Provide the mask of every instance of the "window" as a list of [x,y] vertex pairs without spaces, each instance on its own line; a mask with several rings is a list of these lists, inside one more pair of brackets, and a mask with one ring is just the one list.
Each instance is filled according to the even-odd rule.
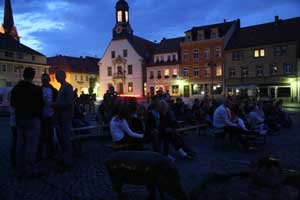
[[241,77],[248,77],[248,67],[243,67],[241,73]]
[[172,57],[172,61],[176,61],[177,59],[176,58],[176,54],[173,54]]
[[279,87],[277,90],[277,97],[280,98],[287,97],[285,98],[290,97],[291,97],[291,88],[289,87]]
[[117,69],[117,73],[118,75],[122,75],[123,73],[122,67],[120,66],[118,66]]
[[216,39],[217,37],[217,33],[214,31],[212,31],[211,34],[211,39]]
[[24,67],[25,66],[20,65],[16,65],[18,66],[14,66],[14,72],[17,73],[21,73],[21,72]]
[[264,72],[263,67],[261,66],[256,66],[256,75],[259,76],[263,76]]
[[221,57],[222,55],[222,49],[220,48],[216,48],[215,51],[215,56],[217,57]]
[[160,79],[161,79],[161,71],[158,71],[157,74],[157,78]]
[[183,72],[183,76],[186,77],[190,76],[189,75],[189,69],[188,68],[184,68]]
[[235,77],[236,73],[236,72],[235,68],[231,68],[230,70],[229,68],[229,77]]
[[35,61],[36,57],[34,56],[32,56],[32,61]]
[[5,57],[10,57],[10,58],[14,56],[14,53],[12,52],[5,52]]
[[265,49],[255,49],[254,52],[254,58],[265,57]]
[[203,40],[204,38],[204,37],[202,33],[198,33],[197,39],[199,40]]
[[278,70],[279,68],[278,64],[272,64],[271,67],[271,75],[277,75],[278,74]]
[[83,76],[81,74],[80,79],[82,82],[83,80]]
[[232,60],[235,61],[243,60],[244,56],[244,53],[241,51],[234,51],[236,52],[232,52]]
[[132,75],[133,73],[133,66],[132,65],[128,65],[127,72],[128,70],[128,75]]
[[107,67],[107,76],[112,76],[112,67]]
[[167,61],[170,62],[171,60],[171,55],[166,56],[168,57]]
[[170,74],[170,70],[169,69],[165,69],[164,72],[164,76],[165,78],[169,78]]
[[125,11],[125,17],[127,23],[129,20],[129,16],[128,11]]
[[5,64],[1,64],[0,67],[0,71],[3,72],[7,72],[7,66]]
[[122,11],[118,11],[117,14],[117,22],[122,22]]
[[23,59],[24,58],[24,54],[18,53],[17,54],[17,58],[19,59]]
[[150,71],[150,74],[149,79],[153,79],[154,78],[154,74],[153,71]]
[[160,59],[161,62],[164,62],[164,56],[161,56]]
[[129,50],[125,49],[123,51],[123,57],[127,57],[128,55],[128,51]]
[[172,74],[173,78],[176,78],[178,76],[178,72],[177,69],[173,69],[173,76]]
[[222,67],[221,66],[217,66],[216,69],[216,76],[222,76]]
[[192,95],[197,95],[205,93],[204,92],[204,90],[202,89],[204,89],[203,86],[204,85],[196,84],[192,84]]
[[194,51],[193,49],[193,56],[194,60],[199,60],[199,52],[196,48]]
[[155,56],[155,62],[158,63],[159,63],[159,56]]
[[207,66],[204,70],[204,76],[206,77],[210,77],[211,75],[211,69],[208,67]]
[[199,69],[200,68],[196,67],[194,69],[194,76],[196,76],[194,77],[199,76]]
[[204,49],[204,55],[203,55],[205,59],[209,59],[210,57],[210,50],[208,49]]
[[133,92],[133,82],[128,82],[128,92]]
[[115,58],[115,51],[111,51],[111,58]]
[[284,73],[287,74],[291,74],[292,72],[292,65],[290,64],[284,64]]
[[273,52],[274,56],[286,56],[287,54],[287,46],[278,46],[273,48]]
[[88,82],[89,81],[89,77],[87,75],[86,77],[86,81]]
[[189,53],[188,52],[184,52],[183,55],[183,60],[187,61],[188,59],[189,61]]
[[172,94],[178,94],[179,92],[179,86],[177,85],[172,85]]

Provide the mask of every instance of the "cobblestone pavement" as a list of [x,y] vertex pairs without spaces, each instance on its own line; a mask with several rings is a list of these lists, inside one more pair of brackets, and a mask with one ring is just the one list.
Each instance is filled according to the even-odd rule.
[[[44,161],[41,165],[49,174],[43,178],[32,180],[18,180],[13,176],[9,166],[9,158],[8,154],[10,142],[10,136],[7,118],[0,118],[0,200],[75,200],[114,200],[116,197],[112,190],[109,178],[103,164],[104,159],[111,153],[110,149],[106,148],[107,141],[90,141],[84,143],[81,156],[75,159],[74,167],[71,172],[62,174],[57,172],[57,165],[50,161]],[[205,134],[200,136],[192,132],[184,136],[185,140],[197,154],[194,160],[188,161],[177,159],[176,164],[180,170],[184,185],[187,191],[191,191],[194,185],[200,181],[206,175],[211,172],[228,172],[247,169],[246,163],[257,159],[266,155],[271,155],[280,159],[284,168],[288,168],[300,170],[300,136],[299,132],[300,128],[300,114],[293,114],[294,121],[294,125],[292,129],[280,131],[278,135],[268,136],[266,145],[259,146],[258,152],[252,153],[243,153],[233,149],[214,149],[211,137]],[[136,200],[145,199],[147,193],[143,187],[125,186],[124,190],[129,199]]]

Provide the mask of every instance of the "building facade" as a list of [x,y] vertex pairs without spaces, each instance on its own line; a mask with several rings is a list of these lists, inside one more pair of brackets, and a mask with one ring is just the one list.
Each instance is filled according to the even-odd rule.
[[225,62],[226,79],[225,79],[227,95],[246,95],[254,97],[268,97],[276,99],[280,98],[286,101],[299,101],[299,83],[298,79],[299,70],[297,60],[299,53],[300,27],[300,18],[295,18],[283,20],[276,16],[274,22],[247,27],[239,29],[231,39],[226,49],[225,56],[226,64]]
[[151,96],[155,95],[158,90],[162,90],[162,91],[167,92],[172,96],[177,97],[183,95],[183,85],[181,79],[179,75],[180,53],[180,44],[184,38],[180,37],[181,38],[164,39],[158,44],[154,53],[153,60],[148,64],[147,69],[147,90],[149,95]]
[[[14,24],[13,15],[11,4],[10,0],[5,0],[4,13],[4,20],[3,24],[0,29],[0,85],[1,91],[9,91],[12,87],[16,85],[18,81],[22,80],[23,70],[26,67],[31,67],[35,69],[36,73],[34,83],[41,86],[41,75],[44,73],[48,73],[49,68],[46,57],[42,54],[22,44],[16,28]],[[5,95],[6,96],[3,92],[0,92],[0,104],[7,104],[7,98],[2,97]]]
[[104,95],[109,87],[113,86],[119,95],[139,97],[143,97],[147,93],[146,78],[146,65],[152,58],[153,52],[155,49],[156,44],[133,34],[133,31],[130,25],[129,6],[125,0],[119,0],[116,5],[116,23],[113,29],[113,37],[108,46],[101,60],[98,64],[99,66],[100,88],[100,97]]
[[92,94],[90,93],[96,94],[97,98],[99,95],[99,83],[98,85],[99,77],[99,72],[98,63],[100,59],[91,57],[82,57],[76,58],[78,57],[62,56],[61,55],[57,56],[48,58],[48,64],[50,67],[50,71],[51,83],[54,87],[58,89],[60,88],[60,84],[56,81],[55,76],[55,72],[58,70],[64,70],[66,73],[66,80],[72,85],[74,89],[77,89],[79,95],[83,93],[86,94]]
[[181,52],[181,73],[185,79],[184,92],[184,97],[203,97],[208,95],[213,96],[219,96],[223,95],[224,79],[224,65],[225,61],[224,50],[229,40],[240,24],[239,20],[236,21],[226,22],[218,24],[208,25],[209,26],[193,27],[192,29],[185,32],[185,40],[180,44]]

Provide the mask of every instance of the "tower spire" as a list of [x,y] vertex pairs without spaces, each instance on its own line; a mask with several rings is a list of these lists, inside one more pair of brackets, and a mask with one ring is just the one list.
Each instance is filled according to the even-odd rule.
[[5,0],[4,11],[4,19],[3,24],[0,31],[2,33],[7,34],[14,38],[15,40],[19,41],[19,39],[20,39],[16,28],[14,24],[13,13],[12,9],[11,2],[10,0]]

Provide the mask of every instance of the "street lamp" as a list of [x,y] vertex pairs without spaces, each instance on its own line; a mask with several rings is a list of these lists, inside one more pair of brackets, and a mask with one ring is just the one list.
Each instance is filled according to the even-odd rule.
[[214,75],[214,70],[212,70],[216,67],[216,63],[215,63],[212,61],[211,60],[208,64],[209,68],[210,66],[211,76],[211,85],[210,89],[212,97],[214,96],[213,89]]

